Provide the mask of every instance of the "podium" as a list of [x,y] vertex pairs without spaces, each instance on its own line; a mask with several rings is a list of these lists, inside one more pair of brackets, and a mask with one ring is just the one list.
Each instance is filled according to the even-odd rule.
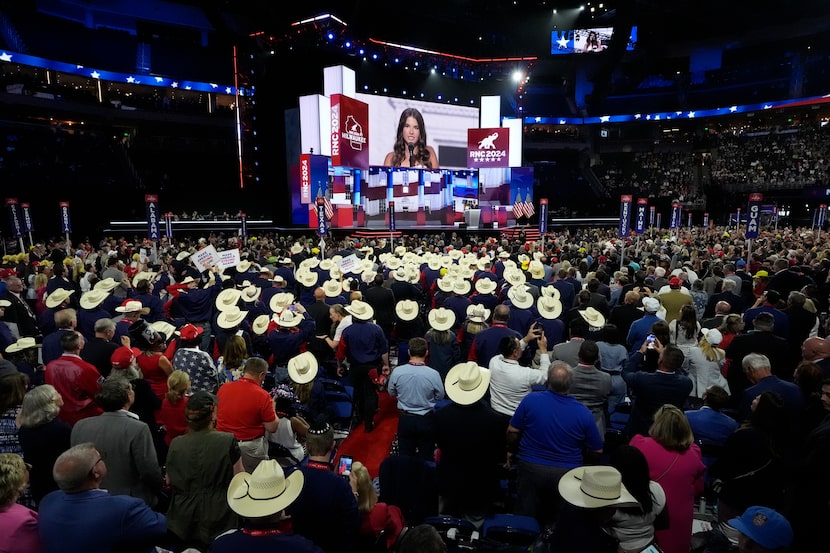
[[477,229],[480,227],[481,219],[481,209],[467,209],[464,213],[464,221],[467,229]]

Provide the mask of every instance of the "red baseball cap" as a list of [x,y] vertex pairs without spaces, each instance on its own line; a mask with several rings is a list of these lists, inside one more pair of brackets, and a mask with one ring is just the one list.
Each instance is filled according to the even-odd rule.
[[672,277],[669,281],[669,286],[672,287],[677,287],[681,286],[682,283],[680,278],[676,277]]
[[179,332],[182,339],[189,341],[195,340],[203,333],[204,329],[200,327],[196,327],[195,325],[188,323],[181,327]]
[[130,366],[135,358],[141,351],[137,348],[130,348],[125,346],[121,346],[115,350],[111,356],[111,363],[113,367],[122,369]]

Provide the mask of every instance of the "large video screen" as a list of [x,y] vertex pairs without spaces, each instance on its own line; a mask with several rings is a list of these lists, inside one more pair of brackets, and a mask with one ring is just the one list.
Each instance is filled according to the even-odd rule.
[[[614,27],[597,27],[581,29],[561,30],[553,30],[551,36],[551,54],[596,53],[601,52],[607,49],[614,35]],[[635,50],[637,41],[637,27],[633,26],[626,45],[626,50]]]

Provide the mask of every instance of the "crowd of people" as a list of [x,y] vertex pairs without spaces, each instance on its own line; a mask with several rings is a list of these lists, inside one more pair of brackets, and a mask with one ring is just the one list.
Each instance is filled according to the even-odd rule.
[[[383,486],[357,456],[347,479],[334,467],[342,424],[325,398],[325,383],[338,382],[354,388],[354,414],[344,431],[375,433],[380,394],[389,394],[399,409],[395,455],[435,468],[436,513],[465,518],[478,525],[493,513],[506,511],[535,519],[552,550],[642,551],[651,546],[668,553],[735,550],[751,539],[764,552],[815,543],[829,515],[830,344],[826,338],[830,264],[826,244],[808,229],[767,230],[750,243],[740,232],[712,226],[620,239],[614,229],[597,228],[551,234],[538,241],[443,233],[387,239],[319,239],[300,235],[208,236],[169,242],[107,238],[96,244],[56,240],[4,258],[0,270],[0,456],[0,523],[10,551],[169,550],[229,551],[247,547],[339,553],[395,544],[404,527],[418,525],[407,506],[382,502]],[[692,527],[704,499],[714,530],[693,536]],[[207,245],[237,254],[214,261],[204,255]]]

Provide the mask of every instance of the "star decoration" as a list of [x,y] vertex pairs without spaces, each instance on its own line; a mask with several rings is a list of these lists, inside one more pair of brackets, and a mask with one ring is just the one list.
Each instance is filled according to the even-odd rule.
[[602,123],[606,123],[610,121],[610,116],[606,116],[608,115],[604,116],[601,116],[600,118],[600,122]]
[[174,81],[171,85],[172,88],[178,88],[178,82],[176,82]]
[[634,115],[634,118],[638,120],[642,117],[640,113]]
[[212,89],[213,87],[214,89],[218,87],[218,84],[213,83],[209,83]]
[[729,111],[734,113],[735,112],[738,110],[737,106],[731,106],[729,109]]
[[562,125],[566,124],[566,120],[562,119],[560,119],[559,123]]
[[567,49],[568,45],[568,40],[566,36],[562,36],[561,38],[557,40],[557,43],[560,49]]
[[231,87],[226,87],[225,92],[226,94],[230,94],[231,92]]
[[770,104],[765,104],[763,107],[764,110],[771,109],[773,106]]
[[133,76],[129,76],[126,78],[126,82],[129,83],[135,83],[135,79]]
[[693,118],[695,117],[695,113],[694,111],[690,111],[688,114],[688,118]]
[[8,52],[2,52],[0,55],[0,61],[6,62],[10,62],[12,58],[12,55],[7,53]]
[[76,69],[82,69],[85,67],[82,65],[78,64],[77,66],[76,64]]
[[100,77],[100,73],[94,70],[95,71],[91,72],[90,76],[95,79],[99,79]]
[[161,77],[157,77],[159,76],[155,77],[156,82],[162,82],[164,79]]
[[193,88],[189,85],[188,85],[186,86],[185,87],[186,90],[190,90]]

